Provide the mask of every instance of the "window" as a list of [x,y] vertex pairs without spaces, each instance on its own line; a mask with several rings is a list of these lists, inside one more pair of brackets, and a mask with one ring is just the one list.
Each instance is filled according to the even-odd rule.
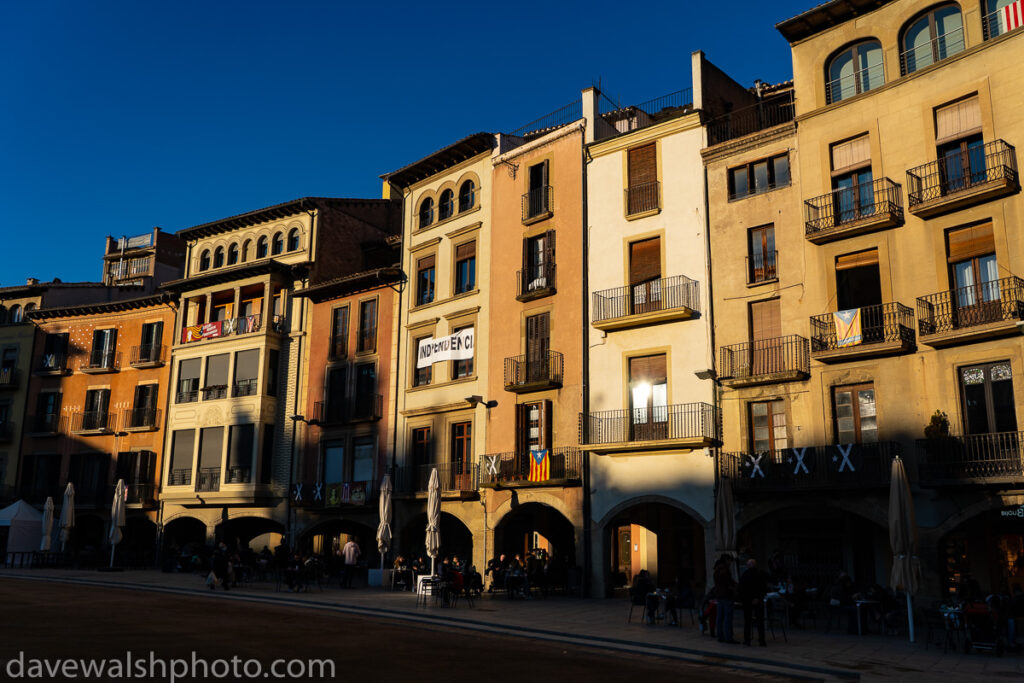
[[197,491],[214,491],[219,489],[221,471],[223,462],[224,440],[225,426],[201,428],[200,430],[199,460],[196,487]]
[[834,388],[834,410],[837,440],[841,444],[877,442],[877,423],[874,384],[868,383],[857,385],[838,387]]
[[902,42],[901,67],[903,74],[911,73],[962,51],[965,47],[962,17],[958,5],[947,5],[929,11],[911,24],[905,31]]
[[376,310],[377,304],[376,299],[372,299],[360,302],[360,309],[359,336],[357,352],[372,352],[376,350],[376,339],[377,331]]
[[430,427],[421,427],[413,429],[412,434],[412,445],[411,454],[413,467],[420,468],[433,464],[434,461]]
[[[881,284],[877,248],[836,257],[836,295],[838,311],[876,306],[882,303]],[[867,317],[862,316],[862,327],[870,323]]]
[[351,476],[351,481],[356,482],[371,482],[374,478],[374,462],[375,448],[374,437],[357,437],[353,439],[353,460]]
[[129,500],[142,500],[138,487],[149,487],[153,482],[155,470],[156,454],[148,449],[138,451],[117,453],[116,470],[116,477],[125,481],[129,488]]
[[282,253],[284,249],[284,237],[282,232],[278,232],[274,234],[272,242],[272,249],[271,251],[272,255],[278,255]]
[[419,210],[419,228],[422,229],[430,225],[433,221],[433,199],[428,197],[421,202]]
[[769,225],[749,229],[748,283],[766,282],[777,279],[777,255],[774,239],[774,225]]
[[242,246],[241,257],[242,262],[247,262],[251,255],[251,240],[245,240]]
[[237,244],[234,243],[229,246],[227,254],[227,265],[234,265],[238,263],[239,259],[239,248]]
[[474,290],[476,286],[476,282],[475,278],[476,274],[476,242],[472,241],[457,246],[455,252],[455,283],[454,292],[457,294],[468,292]]
[[[428,365],[424,367],[416,367],[413,377],[413,386],[422,386],[430,384],[431,380],[432,365]],[[414,340],[412,345],[412,349],[414,364],[418,356],[418,349],[421,342],[430,337],[421,337]]]
[[416,270],[417,274],[416,279],[416,305],[423,305],[432,302],[435,296],[435,270],[436,256],[432,254],[417,260]]
[[454,194],[452,190],[446,189],[440,195],[438,203],[438,220],[444,220],[450,218],[454,213]]
[[553,447],[552,436],[552,402],[547,400],[516,405],[516,452],[521,455],[528,455],[531,450],[549,448]]
[[259,349],[249,349],[235,353],[235,365],[234,380],[232,396],[251,396],[257,394],[260,353]]
[[132,428],[155,428],[157,424],[157,401],[159,388],[158,384],[136,385],[132,410],[129,415],[128,426]]
[[471,209],[475,204],[475,193],[476,187],[474,181],[470,180],[466,180],[461,186],[459,190],[458,209],[461,212]]
[[460,422],[452,424],[451,429],[452,440],[451,443],[450,462],[453,472],[462,473],[467,465],[471,463],[473,458],[472,443],[472,422]]
[[526,383],[544,382],[552,378],[549,356],[550,344],[550,313],[545,312],[526,317]]
[[355,366],[355,395],[353,416],[357,419],[369,419],[376,417],[377,380],[375,363],[362,363]]
[[198,395],[201,365],[201,359],[196,358],[179,361],[178,386],[176,398],[176,403],[183,403],[194,402],[198,400]]
[[630,291],[631,314],[636,314],[661,310],[661,243],[660,236],[630,243],[629,281]]
[[750,302],[749,307],[752,373],[756,376],[781,372],[787,369],[783,349],[775,340],[782,336],[781,321],[780,300],[777,298],[764,301]]
[[339,484],[345,482],[344,470],[345,466],[346,454],[345,442],[342,440],[332,440],[325,443],[324,452],[322,481],[327,484]]
[[21,323],[23,320],[23,310],[21,306],[17,304],[11,306],[9,313],[9,322],[13,324]]
[[730,200],[742,198],[751,195],[766,192],[790,184],[790,174],[788,154],[783,154],[753,162],[728,170],[728,188]]
[[329,369],[327,376],[326,399],[326,412],[324,417],[328,423],[336,423],[345,420],[348,374],[348,366],[342,366]]
[[654,440],[667,438],[668,432],[667,383],[667,373],[666,356],[662,354],[629,358],[629,388],[630,392],[631,440]]
[[[452,380],[469,377],[473,376],[473,367],[474,361],[471,357],[470,359],[456,360],[452,361]],[[472,326],[465,326],[453,329],[453,333],[461,332],[463,330],[472,328]]]
[[756,454],[765,453],[776,454],[780,451],[788,448],[788,437],[786,425],[785,404],[783,400],[755,402],[750,404],[751,444],[752,452]]
[[884,84],[883,54],[880,43],[872,40],[859,43],[848,48],[836,56],[829,62],[826,79],[826,103],[833,103],[876,88]]
[[988,40],[1014,29],[1019,28],[1022,24],[1020,15],[1021,7],[1016,0],[985,0],[985,15],[983,24],[984,34],[984,39]]
[[524,201],[524,207],[523,219],[526,220],[541,217],[551,212],[549,179],[549,165],[546,160],[540,163],[530,166],[528,170],[528,191]]
[[255,425],[251,424],[231,425],[229,433],[227,483],[249,483],[252,479],[252,467],[254,452]]
[[6,347],[0,354],[0,385],[10,386],[15,384],[15,374],[17,363],[18,347]]
[[980,434],[998,432],[1017,432],[1017,425],[1012,380],[1012,370],[1009,360],[994,363],[960,368],[960,384],[963,403],[964,427],[967,434]]
[[217,247],[214,252],[213,263],[213,268],[218,268],[223,267],[225,258],[225,253],[223,247]]
[[67,359],[69,342],[69,333],[47,333],[44,340],[43,355],[41,359],[40,369],[46,371],[54,371],[65,369]]
[[346,305],[332,309],[331,342],[330,359],[341,359],[347,357],[348,328],[349,314],[349,307]]
[[261,446],[260,475],[260,483],[269,484],[273,478],[274,431],[274,424],[265,424],[263,427],[263,438]]
[[109,472],[110,456],[104,453],[76,453],[71,456],[69,463],[68,481],[75,485],[76,502],[87,503],[100,503],[99,497],[103,495]]
[[277,396],[278,373],[280,352],[276,349],[268,349],[267,386],[266,391],[268,396]]
[[288,234],[287,250],[290,252],[297,251],[300,246],[300,236],[298,228],[292,228]]
[[268,238],[264,236],[259,238],[257,242],[256,253],[256,258],[259,259],[266,258],[268,254]]
[[108,428],[108,412],[110,393],[110,389],[95,389],[86,392],[80,430],[103,430]]
[[117,334],[117,329],[105,329],[101,330],[94,330],[93,335],[93,343],[90,356],[89,366],[93,368],[113,368],[115,365],[115,357]]
[[60,416],[60,410],[62,394],[56,391],[46,391],[39,394],[37,398],[35,415],[32,430],[39,433],[52,433],[58,431]]
[[211,268],[211,256],[209,250],[204,250],[201,254],[199,264],[199,271],[205,271]]
[[832,168],[833,208],[836,224],[847,222],[875,214],[874,188],[871,165],[870,144],[868,136],[862,136],[851,140],[835,144],[831,148]]
[[206,360],[205,385],[203,389],[203,400],[219,399],[227,397],[228,378],[230,365],[230,354],[225,353],[208,356]]
[[555,262],[555,232],[551,230],[539,236],[523,239],[523,273],[521,283],[520,296],[549,289],[554,288]]
[[982,135],[980,133],[937,145],[937,153],[939,161],[940,191],[944,194],[959,192],[987,181],[987,177],[985,146]]
[[626,215],[632,215],[653,210],[659,208],[659,190],[657,178],[657,167],[656,144],[654,142],[628,150],[627,156],[628,178],[628,185],[626,191]]
[[963,327],[1002,320],[1001,294],[992,223],[951,230],[947,235],[950,285],[955,290],[954,313],[956,327]]
[[137,360],[144,362],[154,362],[161,361],[163,322],[159,321],[158,322],[146,323],[142,326],[139,351],[137,355]]

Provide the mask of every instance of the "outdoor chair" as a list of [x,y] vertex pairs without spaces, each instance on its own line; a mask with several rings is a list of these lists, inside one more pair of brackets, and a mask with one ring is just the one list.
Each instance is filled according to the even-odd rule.
[[425,606],[428,604],[428,599],[432,597],[436,600],[442,591],[443,585],[439,577],[430,577],[422,580],[420,584],[420,590],[417,596],[417,600],[416,604],[417,608],[421,604]]
[[777,639],[775,630],[778,626],[783,635],[784,641],[788,643],[788,639],[786,630],[789,622],[789,609],[788,604],[784,598],[765,599],[765,627],[771,631],[773,640]]
[[919,607],[916,611],[915,622],[920,626],[924,626],[926,651],[932,645],[943,647],[944,654],[951,649],[956,649],[953,633],[947,627],[946,619],[940,610],[936,608]]
[[646,595],[644,594],[638,594],[634,587],[630,587],[629,590],[630,608],[626,624],[631,623],[632,614],[636,606],[642,607],[641,618],[643,622],[648,615]]

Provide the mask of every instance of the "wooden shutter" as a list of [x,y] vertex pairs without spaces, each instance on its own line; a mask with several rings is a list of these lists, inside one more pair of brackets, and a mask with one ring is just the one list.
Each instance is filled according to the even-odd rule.
[[630,243],[630,286],[649,281],[661,278],[660,236],[648,239]]
[[535,359],[543,359],[549,347],[550,325],[550,321],[549,312],[527,317],[526,322],[527,331],[526,350],[528,358]]
[[460,261],[464,259],[475,257],[475,241],[473,241],[456,246],[456,261]]
[[425,257],[418,260],[417,265],[417,271],[421,271],[427,269],[435,267],[435,260],[436,256],[433,254]]
[[855,139],[832,145],[832,166],[833,174],[845,172],[851,169],[861,167],[870,164],[870,139],[865,135]]
[[953,263],[980,256],[991,254],[995,252],[993,229],[991,222],[984,224],[950,231],[947,236],[949,251],[949,262]]
[[753,302],[750,305],[751,339],[756,340],[772,339],[781,336],[781,323],[780,302],[779,298],[765,301]]
[[540,420],[539,424],[540,448],[553,448],[552,429],[552,400],[545,400],[540,403]]
[[516,404],[515,409],[515,449],[517,454],[526,454],[528,451],[527,445],[528,441],[529,421],[529,404]]
[[657,181],[656,143],[651,143],[640,147],[633,148],[628,151],[628,183],[630,187]]
[[877,265],[879,262],[877,249],[871,249],[865,251],[838,256],[836,259],[836,270],[839,271],[868,266]]
[[940,108],[935,109],[936,137],[936,143],[941,144],[982,131],[981,115],[978,97],[974,96]]
[[[550,230],[545,233],[544,240],[544,267],[549,269],[554,265],[555,251],[555,230]],[[553,284],[553,283],[548,282],[549,287]]]
[[629,378],[631,384],[646,381],[653,385],[667,381],[667,373],[666,356],[662,354],[649,356],[635,357],[629,359]]

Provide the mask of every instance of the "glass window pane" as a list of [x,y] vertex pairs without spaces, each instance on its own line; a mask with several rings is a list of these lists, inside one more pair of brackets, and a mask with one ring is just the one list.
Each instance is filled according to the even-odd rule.
[[940,59],[953,55],[963,50],[965,45],[962,18],[959,9],[954,6],[948,6],[935,11],[935,18],[937,41],[936,50]]
[[877,43],[870,43],[857,46],[859,68],[861,72],[859,82],[862,92],[876,88],[884,83],[884,73],[881,46]]
[[776,187],[787,185],[790,183],[789,166],[788,156],[781,156],[773,159],[774,183]]
[[769,190],[768,162],[766,161],[754,163],[753,169],[754,173],[754,192],[759,193]]
[[748,191],[748,184],[747,169],[744,167],[731,170],[732,188],[733,196],[737,197],[741,197],[746,195]]

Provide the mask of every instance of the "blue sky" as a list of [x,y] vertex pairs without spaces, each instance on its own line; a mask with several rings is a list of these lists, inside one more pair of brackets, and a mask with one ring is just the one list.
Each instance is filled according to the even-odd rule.
[[99,278],[104,235],[142,234],[157,225],[170,231],[307,195],[380,197],[379,175],[403,166],[473,131],[509,131],[578,98],[579,91],[600,79],[605,92],[624,103],[640,102],[690,86],[690,53],[697,48],[742,84],[791,78],[789,47],[773,25],[811,7],[815,0],[719,3],[559,3],[524,0],[514,3],[188,2],[36,2],[0,6],[0,224],[6,248],[0,253],[0,285],[20,284],[27,277],[79,281]]

